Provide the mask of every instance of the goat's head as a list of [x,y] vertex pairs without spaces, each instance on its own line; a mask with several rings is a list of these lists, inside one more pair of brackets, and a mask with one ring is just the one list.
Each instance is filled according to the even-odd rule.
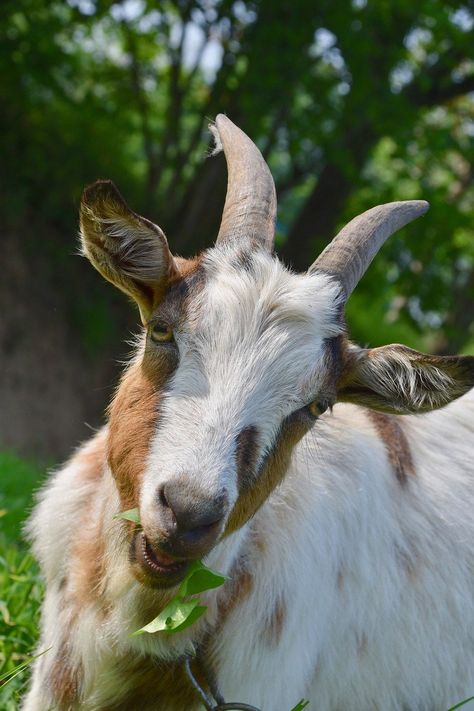
[[293,274],[272,255],[276,200],[273,179],[257,147],[227,117],[219,116],[213,129],[218,145],[223,147],[228,167],[228,189],[220,231],[215,246],[191,261],[173,257],[161,228],[131,212],[111,182],[98,182],[85,190],[81,207],[81,228],[84,252],[100,273],[137,301],[145,331],[134,362],[124,376],[110,409],[109,461],[124,508],[139,507],[144,532],[133,536],[132,548],[135,573],[144,583],[164,587],[176,583],[186,571],[186,561],[203,556],[223,537],[243,526],[266,499],[285,473],[293,447],[326,409],[340,399],[395,413],[421,412],[440,407],[464,393],[474,382],[473,358],[432,358],[398,345],[364,351],[350,344],[344,334],[343,305],[388,235],[426,211],[425,201],[393,203],[369,210],[346,226],[305,274]]

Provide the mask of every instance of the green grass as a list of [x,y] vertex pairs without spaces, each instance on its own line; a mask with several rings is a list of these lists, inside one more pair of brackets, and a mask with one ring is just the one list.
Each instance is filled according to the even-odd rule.
[[29,661],[35,650],[38,634],[39,612],[43,589],[38,573],[38,568],[21,536],[22,525],[31,508],[33,492],[39,485],[44,475],[44,469],[9,452],[0,452],[0,656],[0,710],[5,711],[16,711],[19,707],[19,701],[28,681],[28,665],[15,676],[10,676],[18,666]]
[[22,458],[11,452],[0,452],[0,524],[2,532],[10,542],[15,542],[21,545],[21,526],[28,515],[32,505],[32,495],[34,490],[38,488],[44,476],[45,468]]

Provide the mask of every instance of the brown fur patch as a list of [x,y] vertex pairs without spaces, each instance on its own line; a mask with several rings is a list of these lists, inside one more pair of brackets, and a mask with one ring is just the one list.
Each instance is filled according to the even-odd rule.
[[[105,570],[105,552],[101,521],[91,521],[90,515],[83,518],[82,533],[71,552],[71,559],[73,563],[70,568],[68,592],[73,592],[75,604],[79,610],[88,603],[97,601],[100,596]],[[106,608],[104,607],[102,616],[106,616]]]
[[395,546],[395,552],[396,558],[399,565],[405,573],[410,582],[415,583],[419,577],[419,569],[417,566],[417,557],[413,551],[409,552],[402,550],[399,546]]
[[286,607],[281,601],[276,604],[264,630],[264,637],[268,644],[272,646],[277,646],[281,637],[286,617]]
[[[130,711],[137,708],[146,711],[158,709],[165,711],[182,711],[201,708],[197,694],[185,674],[183,661],[169,662],[159,662],[149,657],[134,659],[127,657],[117,664],[114,670],[117,678],[117,698],[106,701],[101,707],[101,711]],[[193,673],[204,689],[208,686],[201,674],[199,666],[193,662],[192,667]],[[125,679],[127,683],[126,690],[120,693],[120,679]]]
[[108,459],[120,496],[123,511],[138,506],[139,494],[139,486],[158,416],[159,390],[166,377],[166,368],[160,373],[159,363],[153,368],[153,363],[148,362],[133,365],[126,371],[110,408],[108,454]]
[[234,567],[229,576],[229,580],[226,584],[222,596],[219,601],[219,620],[218,627],[221,628],[225,623],[235,609],[244,602],[251,593],[254,586],[253,578],[250,572],[238,562]]
[[415,469],[408,440],[396,416],[370,410],[366,410],[367,415],[374,426],[385,447],[388,459],[400,484],[405,484],[409,475],[415,475]]
[[[75,604],[80,608],[89,601],[97,599],[98,589],[103,576],[104,556],[104,546],[102,532],[101,517],[91,515],[92,499],[96,490],[94,486],[82,504],[82,510],[77,511],[77,518],[75,524],[77,528],[70,554],[70,560],[73,561],[67,578],[61,582],[66,594],[74,596]],[[107,429],[103,428],[73,456],[72,462],[79,471],[78,476],[84,482],[95,482],[98,488],[106,467],[107,444]]]
[[55,704],[54,708],[58,708],[62,711],[71,711],[76,708],[76,703],[79,697],[81,672],[79,668],[74,668],[70,661],[70,656],[67,642],[62,642],[57,652],[48,676],[48,686]]
[[357,639],[357,652],[359,656],[363,656],[367,653],[368,647],[368,639],[366,634],[362,633]]

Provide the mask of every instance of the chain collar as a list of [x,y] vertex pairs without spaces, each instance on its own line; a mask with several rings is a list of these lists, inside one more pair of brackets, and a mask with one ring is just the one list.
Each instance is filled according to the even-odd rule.
[[201,686],[193,674],[191,667],[191,656],[187,655],[184,661],[184,667],[186,675],[188,679],[199,696],[202,703],[207,711],[261,711],[256,707],[248,704],[236,702],[226,703],[219,691],[215,683],[206,672],[202,664],[200,664],[202,671],[212,696],[208,695]]

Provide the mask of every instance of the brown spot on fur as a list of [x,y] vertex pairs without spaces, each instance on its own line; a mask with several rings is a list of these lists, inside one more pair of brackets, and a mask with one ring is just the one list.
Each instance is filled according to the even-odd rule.
[[367,653],[368,645],[368,639],[366,633],[361,633],[363,634],[359,636],[357,640],[357,652],[359,656],[363,656]]
[[336,582],[337,588],[340,593],[343,589],[344,585],[344,574],[342,570],[339,570],[337,574]]
[[415,471],[412,457],[408,440],[397,417],[395,416],[371,410],[367,410],[367,415],[374,426],[377,432],[384,444],[388,458],[398,480],[402,485],[406,483],[408,475],[413,475]]
[[273,646],[277,646],[280,640],[286,617],[286,607],[280,600],[274,608],[271,616],[269,619],[264,631],[264,636],[267,643]]
[[48,686],[56,707],[64,711],[74,710],[79,697],[81,670],[72,666],[67,642],[62,642],[57,652],[48,676]]
[[96,435],[77,451],[72,460],[77,472],[77,477],[81,482],[90,484],[87,494],[81,502],[82,509],[76,511],[76,519],[74,524],[77,529],[70,552],[71,567],[68,576],[60,581],[58,589],[63,589],[66,595],[74,597],[75,604],[80,608],[89,601],[97,599],[98,591],[103,576],[104,560],[104,547],[100,515],[94,515],[93,498],[103,476],[106,464],[107,442],[107,428],[103,428]]
[[241,567],[242,563],[238,562],[234,567],[229,576],[229,581],[227,581],[219,601],[219,628],[223,628],[222,627],[235,609],[244,602],[251,593],[254,585],[252,575],[245,567]]
[[[104,582],[105,560],[104,540],[100,520],[92,522],[89,515],[82,526],[83,532],[76,545],[72,548],[71,555],[72,562],[69,577],[69,591],[73,592],[76,606],[80,609],[89,602],[96,601],[100,597],[102,583]],[[105,616],[105,607],[102,615]]]
[[398,563],[405,573],[410,582],[415,582],[418,578],[418,569],[416,563],[416,557],[408,552],[402,549],[398,545],[395,548],[395,553]]
[[[101,705],[101,711],[130,711],[137,708],[146,711],[157,709],[165,711],[182,711],[200,708],[198,696],[185,674],[183,661],[169,662],[163,662],[147,657],[140,657],[134,660],[129,656],[115,664],[114,673],[117,679],[117,698],[105,699]],[[193,660],[192,665],[193,673],[203,688],[207,691],[207,684],[198,665]],[[126,680],[126,689],[122,685],[122,680]]]

